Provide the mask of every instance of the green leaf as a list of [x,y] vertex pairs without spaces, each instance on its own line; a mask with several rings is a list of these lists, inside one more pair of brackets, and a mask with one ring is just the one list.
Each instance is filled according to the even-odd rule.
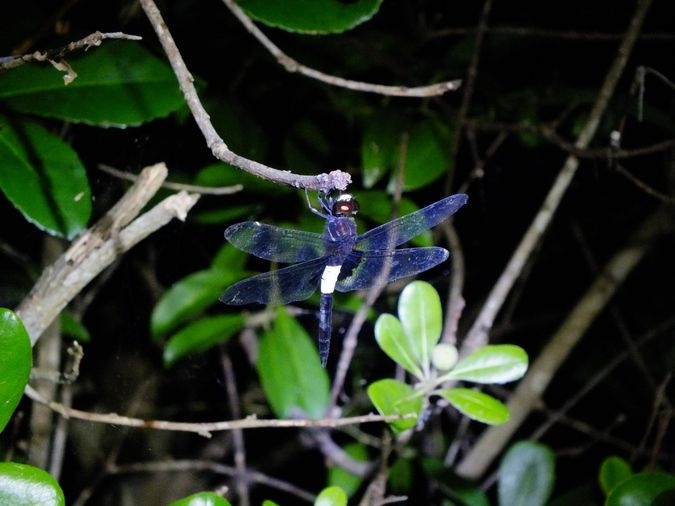
[[0,189],[25,218],[50,234],[72,238],[85,228],[91,213],[91,195],[85,169],[75,152],[63,141],[36,123],[25,121],[13,121],[0,114]]
[[[452,132],[446,125],[435,119],[426,119],[409,127],[408,140],[404,167],[403,186],[404,191],[416,190],[429,184],[434,181],[442,175],[446,175],[453,169],[449,146],[452,142]],[[393,175],[388,188],[393,192],[396,187],[396,176]]]
[[201,492],[187,497],[171,503],[167,506],[231,506],[231,503],[216,493],[210,492]]
[[[416,391],[409,385],[400,381],[392,379],[383,379],[375,382],[370,385],[367,390],[368,395],[371,401],[381,415],[404,415],[413,413],[419,416],[423,407],[423,401]],[[398,420],[389,423],[390,427],[397,433],[414,427],[417,422],[417,418],[406,418]]]
[[0,98],[8,107],[17,111],[75,122],[83,122],[100,126],[120,126],[137,125],[156,118],[165,116],[183,106],[183,100],[175,77],[170,67],[147,51],[138,43],[122,42],[107,42],[100,46],[66,60],[79,76],[70,84],[65,86],[62,73],[56,70],[47,62],[40,64],[27,64],[0,75]]
[[363,184],[364,188],[372,188],[386,174],[397,168],[401,150],[400,146],[406,126],[400,113],[385,110],[371,116],[362,136],[361,147],[361,161]]
[[613,489],[607,498],[604,506],[651,506],[673,504],[664,501],[659,496],[668,494],[675,489],[675,477],[674,475],[658,471],[651,471],[636,474]]
[[154,340],[158,339],[185,321],[193,317],[209,306],[217,301],[218,297],[235,279],[233,273],[219,269],[210,269],[196,272],[187,276],[176,283],[162,296],[154,308],[151,317],[151,331]]
[[79,321],[75,318],[73,314],[67,311],[65,311],[60,314],[60,322],[62,334],[73,338],[82,343],[87,343],[91,341],[91,337],[87,328]]
[[416,363],[420,364],[424,373],[428,375],[432,351],[440,338],[442,326],[442,309],[439,295],[433,286],[423,281],[414,281],[406,286],[399,297],[398,308],[398,314],[405,333],[408,338],[411,350]]
[[378,10],[382,0],[357,0],[346,2],[341,2],[333,0],[285,0],[281,2],[262,0],[239,0],[239,5],[249,16],[270,26],[281,28],[288,31],[315,34],[343,32],[364,22],[371,18]]
[[500,465],[498,491],[500,505],[543,506],[547,503],[553,489],[555,474],[555,461],[553,453],[545,446],[541,444],[527,441],[523,441],[515,444],[508,450]]
[[244,319],[241,314],[231,315],[223,315],[203,318],[186,326],[167,340],[163,355],[164,366],[169,367],[187,355],[203,352],[216,345],[227,341],[239,330],[243,327]]
[[28,381],[32,364],[32,353],[30,339],[22,323],[16,314],[8,309],[0,308],[0,372],[0,420],[0,433],[4,429],[22,397],[24,389]]
[[600,469],[599,480],[600,485],[605,495],[609,494],[616,486],[632,477],[633,473],[631,469],[630,464],[623,459],[617,456],[610,456],[603,461]]
[[347,506],[347,496],[345,492],[339,487],[335,486],[331,486],[324,489],[318,496],[314,503],[314,506]]
[[528,357],[525,351],[518,346],[505,344],[506,345],[488,345],[476,351],[467,357],[459,361],[455,367],[447,374],[447,378],[480,383],[496,383],[500,384],[519,379],[525,374],[528,366]]
[[[335,465],[329,468],[327,481],[329,485],[341,488],[350,497],[356,492],[363,482],[363,477],[358,476],[351,473],[339,466]],[[366,446],[361,443],[348,443],[343,448],[344,452],[355,461],[360,462],[368,462],[368,452]]]
[[58,483],[50,474],[36,467],[17,463],[5,462],[0,464],[0,504],[10,506],[65,506],[64,495]]
[[474,420],[491,425],[497,425],[507,422],[509,418],[509,412],[506,406],[495,398],[481,392],[464,388],[454,388],[443,390],[438,392],[441,396],[448,400],[456,409],[466,416]]
[[262,506],[279,506],[277,503],[270,500],[264,500],[262,504]]
[[273,410],[278,417],[285,418],[299,415],[298,411],[311,418],[319,419],[323,416],[328,405],[330,392],[329,378],[326,371],[321,365],[316,347],[303,328],[283,308],[279,308],[273,329],[265,334],[260,341],[258,361],[258,370],[263,388]]
[[405,333],[400,321],[392,315],[388,314],[383,314],[378,317],[376,322],[374,331],[376,340],[380,348],[393,360],[412,374],[419,378],[423,378],[423,373],[420,367],[414,352],[412,344]]

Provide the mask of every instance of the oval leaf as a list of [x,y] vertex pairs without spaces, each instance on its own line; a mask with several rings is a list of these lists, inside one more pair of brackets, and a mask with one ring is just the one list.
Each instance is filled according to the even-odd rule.
[[442,326],[442,308],[438,293],[431,284],[421,281],[414,281],[406,286],[399,297],[398,308],[398,314],[405,333],[409,341],[409,346],[416,361],[421,367],[425,374],[429,374],[431,354],[433,349],[440,339]]
[[608,494],[621,483],[632,477],[633,475],[630,465],[622,458],[616,456],[612,456],[605,459],[601,465],[599,479],[600,485],[603,491],[606,495]]
[[607,498],[605,506],[652,506],[655,504],[673,504],[671,503],[659,503],[659,496],[664,495],[675,489],[675,476],[667,473],[656,471],[651,472],[645,472],[636,474],[613,489]]
[[329,401],[329,379],[326,371],[321,365],[316,347],[303,328],[283,308],[279,308],[273,329],[265,334],[260,342],[258,361],[257,366],[263,389],[272,408],[276,415],[281,418],[296,416],[301,412],[306,416],[317,419],[323,416]]
[[72,238],[85,228],[91,213],[91,195],[85,169],[75,152],[59,138],[37,124],[26,121],[11,121],[0,114],[0,189],[25,218],[50,234]]
[[27,465],[15,463],[0,463],[0,504],[15,506],[61,506],[65,505],[64,495],[59,485],[53,477],[41,469]]
[[342,32],[370,19],[378,10],[382,0],[357,0],[346,2],[341,2],[333,0],[285,0],[281,2],[262,0],[241,0],[237,3],[250,16],[268,25],[284,29],[288,31],[314,34]]
[[[414,413],[419,416],[423,407],[423,402],[421,398],[415,390],[407,384],[393,379],[383,379],[375,382],[370,385],[367,390],[368,395],[371,401],[381,415],[403,415]],[[417,422],[417,418],[410,417],[388,423],[394,432],[398,433],[414,427]]]
[[522,348],[514,345],[487,345],[461,360],[457,364],[446,376],[450,379],[469,381],[480,383],[500,384],[519,379],[525,374],[528,366],[528,356]]
[[165,116],[183,106],[183,100],[175,77],[170,67],[147,51],[139,43],[119,42],[107,42],[99,47],[68,59],[69,64],[78,75],[68,86],[64,85],[63,74],[46,62],[42,64],[27,64],[0,75],[0,99],[13,109],[21,112],[102,126],[121,126],[136,125],[156,118]]
[[382,314],[377,319],[374,330],[377,343],[382,350],[393,360],[412,374],[419,378],[423,378],[423,374],[418,364],[415,354],[399,320],[392,315],[386,314]]
[[199,271],[189,275],[175,283],[159,300],[153,310],[151,317],[151,329],[152,335],[155,340],[175,328],[181,323],[198,314],[204,309],[217,301],[218,297],[235,279],[234,274],[224,270],[214,269]]
[[212,492],[201,492],[190,496],[171,503],[169,506],[231,506],[231,503],[219,495]]
[[[350,497],[355,494],[364,481],[363,476],[358,476],[337,465],[332,465],[328,471],[328,478],[327,482],[332,486],[336,486],[343,490]],[[364,443],[348,443],[343,447],[343,451],[353,460],[359,462],[368,462],[368,450]]]
[[331,486],[324,489],[318,496],[313,506],[347,506],[347,497],[345,492],[339,487],[335,486]]
[[167,340],[163,355],[164,364],[168,367],[187,355],[205,351],[214,346],[228,341],[244,325],[244,317],[240,314],[235,315],[223,315],[203,318],[186,326]]
[[555,475],[555,462],[554,455],[548,447],[538,443],[526,441],[514,444],[508,451],[501,462],[499,473],[499,480],[498,491],[500,504],[510,504],[522,506],[542,506],[546,504],[551,494],[553,488]]
[[[0,308],[0,372],[0,422],[0,433],[4,429],[22,397],[24,389],[28,381],[32,364],[32,353],[30,339],[22,323],[15,313],[8,309]],[[1,500],[0,504],[4,504]]]
[[507,422],[509,418],[509,412],[506,406],[496,399],[484,393],[469,389],[461,388],[446,389],[438,393],[446,399],[459,411],[466,416],[474,420],[491,425],[497,425]]

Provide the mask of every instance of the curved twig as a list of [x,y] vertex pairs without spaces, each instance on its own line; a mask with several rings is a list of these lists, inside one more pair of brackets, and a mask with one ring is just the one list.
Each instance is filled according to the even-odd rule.
[[153,0],[140,0],[141,5],[147,16],[162,45],[177,78],[182,92],[193,117],[202,133],[208,146],[216,158],[264,179],[298,188],[304,188],[327,192],[334,189],[344,190],[351,181],[351,177],[348,173],[338,170],[313,176],[298,175],[291,172],[272,168],[253,160],[248,159],[231,151],[212,125],[209,115],[202,105],[193,82],[194,80],[185,63],[175,42],[168,29],[159,10]]

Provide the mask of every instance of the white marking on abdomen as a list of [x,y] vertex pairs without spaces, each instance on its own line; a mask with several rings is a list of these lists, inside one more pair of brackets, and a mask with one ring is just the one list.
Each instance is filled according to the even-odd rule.
[[321,281],[320,290],[322,294],[331,294],[334,292],[337,279],[341,269],[341,265],[329,265],[325,267],[321,277]]

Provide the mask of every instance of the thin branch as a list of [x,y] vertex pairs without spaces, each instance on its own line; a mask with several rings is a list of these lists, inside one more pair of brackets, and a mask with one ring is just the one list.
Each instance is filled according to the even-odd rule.
[[[213,187],[187,184],[164,181],[161,186],[163,188],[178,191],[186,191],[192,193],[206,195],[228,195],[236,193],[243,189],[243,185],[239,184],[225,187]],[[110,166],[103,164],[99,164],[98,169],[108,174],[118,178],[134,182],[138,179],[138,175],[116,169]]]
[[511,396],[507,404],[510,414],[510,420],[505,424],[487,429],[458,466],[456,472],[468,478],[477,478],[482,475],[493,460],[503,449],[511,437],[540,400],[543,393],[564,361],[578,343],[591,324],[604,309],[615,292],[644,256],[654,239],[667,221],[667,216],[662,212],[656,212],[647,218],[629,239],[624,247],[613,256],[552,337],[536,359],[530,366],[526,375]]
[[207,145],[217,159],[224,161],[264,179],[298,188],[304,188],[327,192],[333,189],[344,190],[351,181],[351,177],[348,173],[336,170],[329,173],[325,173],[314,176],[297,175],[289,171],[278,170],[236,154],[230,150],[213,126],[209,115],[201,103],[194,85],[194,80],[185,63],[163,19],[159,10],[153,0],[140,0],[141,5],[161,43],[178,80],[180,88],[195,120],[205,139]]
[[25,389],[25,394],[34,401],[46,405],[55,412],[67,418],[76,419],[97,423],[147,429],[194,433],[204,437],[209,438],[212,432],[236,430],[237,429],[326,427],[333,428],[349,425],[378,422],[387,422],[416,417],[414,413],[403,415],[393,415],[383,416],[372,414],[336,419],[304,419],[260,420],[253,417],[238,420],[200,423],[177,422],[158,420],[149,420],[123,416],[113,413],[94,413],[67,407],[54,401],[49,401],[37,393],[29,384]]
[[250,34],[254,36],[272,55],[277,61],[282,66],[290,73],[297,73],[331,85],[361,92],[375,93],[381,95],[405,97],[425,97],[438,96],[450,91],[457,90],[461,84],[461,80],[446,81],[429,85],[417,87],[395,86],[377,84],[351,80],[324,73],[312,68],[305,66],[287,55],[277,46],[261,31],[244,11],[232,0],[223,0],[224,4],[242,24]]
[[[516,280],[519,276],[530,255],[547,229],[555,212],[575,174],[579,164],[578,158],[569,155],[541,207],[488,297],[488,298],[466,337],[460,354],[465,355],[487,343],[487,337],[497,315]],[[575,143],[576,148],[586,148],[595,134],[612,95],[627,63],[631,51],[634,45],[652,0],[639,0],[635,13],[631,20],[624,39],[619,47],[614,61],[599,92],[590,114]]]
[[122,254],[152,233],[165,225],[174,218],[184,220],[188,212],[200,197],[183,192],[170,196],[136,219],[131,221],[153,196],[165,178],[168,171],[163,164],[157,164],[143,170],[138,180],[106,215],[76,240],[68,250],[46,269],[16,310],[21,318],[33,344],[67,304],[96,276]]
[[58,62],[64,58],[67,54],[83,49],[85,51],[92,47],[100,46],[103,40],[110,39],[121,39],[137,41],[143,38],[139,36],[131,35],[120,32],[114,32],[104,33],[97,31],[90,35],[61,47],[44,51],[36,51],[32,53],[18,56],[6,57],[0,57],[0,72],[15,68],[30,62]]

